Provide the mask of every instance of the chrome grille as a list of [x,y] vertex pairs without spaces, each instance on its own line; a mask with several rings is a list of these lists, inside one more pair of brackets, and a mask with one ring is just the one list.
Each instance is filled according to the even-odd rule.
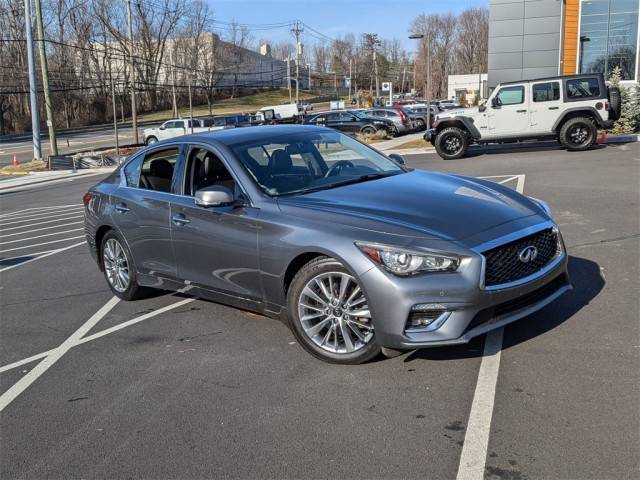
[[[509,283],[534,274],[547,265],[556,255],[558,251],[558,241],[557,234],[553,229],[549,228],[521,238],[503,245],[493,248],[482,253],[486,259],[484,285],[488,287]],[[520,260],[519,255],[525,248],[533,245],[537,250],[537,256],[526,263]]]

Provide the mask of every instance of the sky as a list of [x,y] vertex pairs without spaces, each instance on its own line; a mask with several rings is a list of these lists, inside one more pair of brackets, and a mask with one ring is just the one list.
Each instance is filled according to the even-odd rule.
[[[234,20],[242,24],[267,24],[284,22],[299,19],[321,33],[330,37],[352,33],[357,35],[363,32],[376,32],[383,38],[398,38],[409,52],[415,48],[415,42],[408,39],[408,29],[413,19],[421,13],[433,13],[458,12],[468,7],[487,6],[489,0],[207,0],[213,11],[215,20],[227,22]],[[282,40],[293,40],[293,36],[287,28],[252,31],[253,40],[257,42],[261,38],[271,38],[275,41]]]

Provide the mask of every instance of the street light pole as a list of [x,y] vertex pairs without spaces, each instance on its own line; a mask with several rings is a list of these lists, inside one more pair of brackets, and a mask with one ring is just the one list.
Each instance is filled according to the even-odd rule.
[[35,60],[31,20],[32,20],[30,0],[24,0],[25,18],[25,25],[27,49],[29,81],[30,101],[32,128],[33,149],[34,159],[42,160],[40,129],[40,121],[37,97],[37,83],[35,71]]
[[[427,131],[430,127],[431,107],[430,76],[430,49],[431,37],[430,32],[427,37],[428,41],[426,47],[426,68],[425,93],[427,104],[428,110],[429,112],[427,116]],[[423,40],[426,36],[423,34],[410,34],[409,39]],[[416,66],[414,61],[414,76]],[[415,85],[415,79],[414,82]]]
[[128,20],[128,30],[130,45],[130,51],[129,51],[131,74],[130,72],[131,86],[131,98],[132,120],[132,125],[134,136],[134,143],[138,145],[139,141],[137,122],[136,97],[135,87],[136,79],[133,50],[134,48],[131,6],[131,0],[127,0]]
[[48,67],[46,55],[46,50],[44,40],[44,34],[42,16],[41,0],[35,0],[36,16],[36,38],[38,43],[39,49],[42,78],[43,90],[44,96],[50,147],[50,154],[56,156],[58,155],[57,141],[56,136],[53,113],[50,90],[49,83]]

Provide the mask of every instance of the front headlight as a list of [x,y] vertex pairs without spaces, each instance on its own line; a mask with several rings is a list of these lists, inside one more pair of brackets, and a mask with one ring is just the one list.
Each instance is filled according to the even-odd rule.
[[445,254],[433,252],[408,250],[403,248],[371,243],[356,242],[357,247],[377,264],[394,274],[399,275],[409,275],[421,272],[444,272],[457,270],[460,265],[461,258],[452,254]]
[[548,203],[540,199],[533,197],[529,197],[529,199],[530,199],[540,206],[551,219],[552,217],[552,211]]

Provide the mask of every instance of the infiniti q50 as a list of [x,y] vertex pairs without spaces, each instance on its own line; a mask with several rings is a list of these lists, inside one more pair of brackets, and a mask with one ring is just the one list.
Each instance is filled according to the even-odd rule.
[[401,157],[390,158],[342,133],[316,126],[262,126],[180,137],[143,149],[84,195],[86,237],[91,251],[114,294],[129,301],[141,297],[153,289],[176,290],[285,320],[304,350],[326,361],[338,363],[362,363],[382,353],[465,343],[472,338],[526,316],[553,301],[571,287],[567,273],[567,258],[561,235],[547,204],[490,181],[404,167]]

